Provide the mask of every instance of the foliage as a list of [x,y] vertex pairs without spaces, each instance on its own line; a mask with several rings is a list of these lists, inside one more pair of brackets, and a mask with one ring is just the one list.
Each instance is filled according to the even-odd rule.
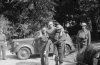
[[[13,34],[19,37],[20,35],[21,37],[19,38],[23,38],[23,36],[24,36],[28,33],[33,33],[38,30],[48,22],[48,21],[53,19],[55,9],[54,11],[54,3],[53,5],[52,0],[0,0],[1,1],[0,4],[0,14],[2,14],[6,17],[7,17],[10,22],[12,27],[13,27]],[[27,28],[28,30],[25,29],[25,27],[29,27]],[[26,25],[28,26],[25,26]]]
[[79,1],[80,9],[80,10],[87,11],[91,10],[97,7],[98,7],[98,0],[81,0]]
[[[78,19],[82,19],[83,21],[84,18],[88,18],[92,19],[96,17],[94,16],[98,16],[100,9],[99,11],[100,7],[100,1],[98,0],[56,0],[59,2],[59,6],[55,9],[57,9],[57,16],[56,16],[59,21],[61,21],[65,19],[67,18],[65,17],[69,17],[66,19],[70,18],[68,19],[72,19],[71,15],[72,17],[73,15],[73,19],[77,18]],[[62,20],[59,20],[60,19]]]
[[[62,23],[66,19],[66,15],[68,15],[69,19],[70,19],[74,20],[73,19],[80,21],[80,20],[84,21],[89,20],[95,21],[98,17],[99,15],[100,17],[100,6],[99,2],[100,2],[99,0],[0,0],[0,14],[2,14],[10,21],[10,25],[12,28],[13,33],[14,35],[12,36],[17,36],[17,38],[21,38],[26,37],[32,34],[36,31],[40,29],[44,26],[46,25],[46,24],[49,20],[53,20],[54,19],[54,15],[55,15],[55,19],[60,22]],[[55,12],[56,9],[56,14]],[[56,6],[58,7],[55,7]],[[71,17],[72,15],[72,18]]]
[[8,18],[5,18],[2,14],[0,17],[0,28],[4,30],[2,31],[6,34],[10,32],[8,30],[10,22],[6,19]]
[[82,13],[80,14],[82,15],[89,18],[93,20],[94,18],[95,20],[95,16],[96,18],[99,14],[99,10],[100,12],[99,7],[100,7],[99,0],[79,0],[79,9]]

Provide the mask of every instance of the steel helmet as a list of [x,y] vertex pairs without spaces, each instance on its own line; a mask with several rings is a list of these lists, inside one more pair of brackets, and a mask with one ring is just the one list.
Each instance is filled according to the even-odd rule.
[[86,26],[87,25],[84,21],[83,23],[82,21],[81,26]]
[[42,30],[46,31],[46,27],[43,27]]
[[54,23],[51,21],[47,24],[52,25]]
[[57,29],[62,29],[64,28],[60,25],[57,25]]

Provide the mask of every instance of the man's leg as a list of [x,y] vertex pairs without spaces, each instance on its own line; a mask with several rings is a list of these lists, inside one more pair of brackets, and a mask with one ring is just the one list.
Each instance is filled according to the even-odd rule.
[[0,46],[0,61],[2,59],[1,52],[2,52],[1,45]]
[[51,40],[48,40],[47,44],[45,46],[44,51],[46,51],[45,58],[45,64],[48,65],[49,65],[49,60],[48,62],[49,59],[48,58],[50,45],[51,44]]
[[44,53],[42,49],[40,54],[41,60],[41,65],[44,65],[44,54],[42,53]]
[[6,58],[6,45],[3,44],[2,47],[2,52],[3,60],[7,59]]
[[59,46],[55,45],[54,44],[55,48],[55,53],[54,51],[55,57],[55,61],[56,65],[58,65],[59,58],[58,55],[58,51],[57,47]]
[[44,50],[45,51],[48,53],[49,53],[51,42],[51,40],[49,40],[44,44],[46,44]]
[[55,56],[59,56],[56,54],[58,53],[56,45],[52,46],[54,47],[53,50],[54,48],[53,53],[53,58],[54,60]]
[[49,65],[48,56],[48,52],[45,56],[45,65]]
[[[43,51],[43,55],[44,65],[48,65],[48,56],[49,50],[49,46],[47,46],[48,43],[44,46]],[[48,47],[48,48],[47,49],[47,47]]]
[[66,44],[64,42],[62,45],[63,57],[64,58],[67,53],[65,52]]
[[63,47],[62,46],[64,45],[60,44],[59,44],[57,48],[58,48],[58,52],[59,60],[59,64],[62,64],[63,62]]

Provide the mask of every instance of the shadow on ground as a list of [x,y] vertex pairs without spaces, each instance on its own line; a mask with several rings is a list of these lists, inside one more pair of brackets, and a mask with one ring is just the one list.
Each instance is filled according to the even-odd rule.
[[[40,54],[33,54],[35,55],[31,55],[30,57],[31,59],[34,58],[32,59],[36,58],[40,58]],[[49,57],[53,56],[52,52],[50,55],[49,53]]]
[[8,55],[5,57],[12,59],[18,60],[18,57],[15,55]]
[[[16,65],[42,65],[40,63],[32,62],[18,62],[20,63],[16,63]],[[75,64],[71,63],[73,64],[62,64],[65,65],[77,65]],[[50,65],[50,64],[49,63],[49,65]]]
[[[16,54],[12,54],[14,55],[7,55],[7,58],[18,60],[18,58]],[[33,59],[40,58],[40,54],[33,54],[35,55],[31,55],[29,59]],[[53,56],[53,54],[49,54],[49,57]]]
[[32,62],[20,62],[16,63],[16,65],[42,65],[40,63]]

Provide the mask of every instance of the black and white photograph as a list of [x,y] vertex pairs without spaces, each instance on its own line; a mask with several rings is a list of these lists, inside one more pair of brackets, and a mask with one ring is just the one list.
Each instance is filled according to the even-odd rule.
[[100,0],[0,0],[0,65],[100,65]]

